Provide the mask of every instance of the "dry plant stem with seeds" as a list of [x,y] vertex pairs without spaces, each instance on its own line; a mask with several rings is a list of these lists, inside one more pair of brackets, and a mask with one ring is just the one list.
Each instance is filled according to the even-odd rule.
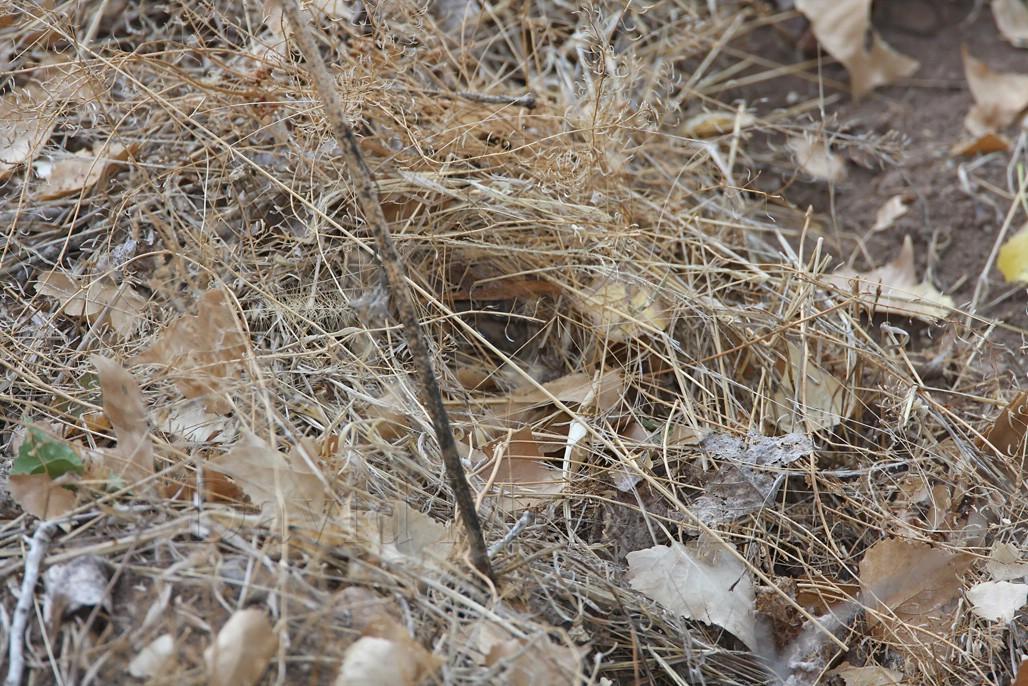
[[283,0],[283,9],[295,31],[295,37],[306,60],[322,101],[325,116],[345,157],[351,182],[355,184],[358,204],[374,236],[378,250],[377,256],[395,315],[402,325],[407,343],[415,364],[419,395],[430,416],[445,468],[447,479],[468,539],[470,559],[474,568],[492,583],[496,582],[472,494],[457,447],[424,335],[407,282],[404,264],[389,230],[380,202],[378,188],[371,171],[365,163],[352,128],[346,120],[343,108],[337,93],[335,80],[330,75],[313,39],[308,19],[296,0]]

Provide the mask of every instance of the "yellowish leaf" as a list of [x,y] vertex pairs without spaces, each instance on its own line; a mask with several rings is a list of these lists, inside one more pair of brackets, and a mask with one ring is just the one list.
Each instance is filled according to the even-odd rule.
[[874,665],[870,666],[857,667],[846,662],[827,673],[841,678],[845,686],[904,686],[903,675],[897,671]]
[[668,307],[649,285],[639,279],[618,275],[611,277],[601,277],[596,279],[584,295],[583,303],[599,335],[612,341],[622,343],[642,335],[658,333],[666,329],[669,324]]
[[745,112],[741,113],[722,111],[706,112],[694,116],[687,120],[683,126],[681,134],[686,137],[695,138],[707,138],[732,133],[737,125],[741,129],[752,126],[756,121],[755,117]]
[[1028,282],[1028,223],[1020,231],[1010,238],[1001,246],[996,259],[996,266],[1007,282]]
[[899,53],[886,44],[872,28],[870,21],[871,0],[796,0],[796,8],[810,20],[813,33],[824,49],[846,68],[850,76],[853,98],[859,98],[877,87],[892,83],[899,79],[913,75],[920,66],[917,61]]
[[982,136],[989,132],[999,131],[1011,124],[1028,105],[1028,75],[1023,74],[994,72],[984,62],[974,59],[964,47],[963,54],[966,79],[975,103],[964,119],[965,128],[976,136]]
[[235,612],[220,630],[212,644],[204,651],[209,686],[252,686],[258,682],[278,648],[278,639],[265,612],[258,609],[252,608]]
[[805,134],[788,139],[787,145],[801,169],[816,180],[837,183],[845,179],[847,173],[844,161],[829,150],[826,142],[815,136]]
[[788,362],[780,383],[774,395],[771,410],[777,429],[786,432],[802,432],[811,433],[832,428],[848,417],[854,406],[854,400],[850,389],[833,375],[805,356],[801,346],[788,342]]
[[97,370],[102,392],[104,411],[113,427],[118,440],[117,454],[120,459],[111,471],[123,478],[128,485],[147,479],[154,474],[153,448],[150,437],[146,408],[139,385],[129,372],[116,362],[99,355],[91,355],[90,360]]
[[895,195],[890,198],[881,206],[876,214],[875,222],[871,230],[874,232],[882,231],[891,228],[895,221],[906,214],[909,209],[909,205],[910,197],[903,195]]
[[952,298],[941,293],[929,281],[917,281],[914,263],[913,244],[907,235],[899,255],[884,266],[862,273],[846,268],[826,276],[824,281],[848,294],[853,292],[853,282],[857,284],[857,297],[866,303],[873,304],[878,312],[892,313],[933,322],[948,315],[955,306]]

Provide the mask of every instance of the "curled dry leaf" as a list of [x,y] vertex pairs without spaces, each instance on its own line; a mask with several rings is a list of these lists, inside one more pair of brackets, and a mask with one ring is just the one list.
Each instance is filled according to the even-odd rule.
[[1011,237],[1001,246],[996,259],[996,266],[1007,282],[1028,282],[1028,223],[1021,230]]
[[833,428],[850,415],[855,405],[852,390],[833,375],[805,357],[803,347],[787,341],[788,360],[779,385],[772,399],[770,410],[776,426],[780,430],[789,432],[800,431],[810,433]]
[[431,567],[441,567],[451,555],[455,545],[454,537],[451,528],[412,508],[403,501],[396,500],[392,504],[392,513],[388,515],[375,515],[369,518],[368,525],[372,542],[377,545],[378,554],[385,560],[392,562],[411,562]]
[[567,404],[597,407],[606,410],[613,406],[623,395],[624,379],[620,370],[613,369],[600,373],[592,374],[581,372],[570,374],[541,385],[544,390],[534,388],[514,393],[508,398],[513,405],[539,406],[551,403],[555,399]]
[[126,284],[119,285],[105,277],[93,279],[82,279],[89,284],[83,287],[80,280],[64,272],[50,271],[40,276],[36,285],[36,291],[41,295],[54,298],[61,303],[62,310],[66,315],[77,318],[81,317],[92,323],[96,321],[105,310],[111,326],[119,335],[126,338],[135,333],[142,321],[142,313],[147,302],[136,291]]
[[438,668],[439,660],[409,638],[406,642],[371,636],[363,636],[346,649],[334,686],[415,686]]
[[977,584],[967,591],[967,597],[972,605],[972,611],[977,615],[989,621],[1002,622],[1007,623],[1012,621],[1017,613],[1028,601],[1028,585],[1021,583],[1012,583],[1008,581],[990,581]]
[[899,194],[891,197],[880,207],[876,214],[875,222],[871,230],[874,232],[882,231],[891,228],[895,221],[906,214],[908,212],[911,198],[907,195]]
[[630,553],[626,556],[629,565],[628,578],[631,587],[655,601],[667,610],[682,617],[720,626],[738,638],[753,651],[758,650],[755,619],[756,615],[754,590],[749,571],[743,563],[727,551],[720,542],[702,538],[685,545],[674,541],[670,546],[660,545]]
[[252,686],[258,682],[278,648],[278,638],[264,610],[251,608],[235,612],[220,630],[213,642],[204,652],[208,675],[209,686]]
[[299,451],[306,450],[309,458],[318,454],[312,446],[294,447],[288,456],[277,451],[255,435],[247,433],[230,452],[209,461],[208,468],[231,477],[265,516],[273,517],[283,524],[319,529],[324,521],[327,502],[326,490],[320,478],[312,471]]
[[136,358],[137,362],[162,364],[174,375],[176,385],[186,398],[204,398],[209,411],[225,414],[233,407],[225,393],[231,381],[239,377],[247,347],[247,339],[237,326],[229,296],[224,290],[216,289],[205,292],[199,302],[197,316],[184,315],[165,328],[156,342]]
[[91,188],[99,182],[116,166],[128,158],[130,151],[128,147],[115,143],[110,145],[98,144],[92,152],[78,152],[53,162],[37,162],[35,166],[37,175],[42,178],[43,182],[36,192],[36,197],[44,200],[57,198],[78,193]]
[[190,443],[204,445],[212,443],[221,444],[236,441],[238,432],[238,419],[207,412],[201,399],[194,399],[177,402],[157,409],[156,427],[161,431],[181,438]]
[[968,140],[962,140],[950,148],[950,155],[968,157],[996,152],[1008,152],[1011,148],[1011,142],[1004,135],[993,132],[987,132],[981,135],[973,137]]
[[703,449],[717,459],[725,463],[716,477],[704,487],[704,493],[691,504],[690,511],[707,526],[729,523],[769,505],[773,501],[781,482],[774,470],[785,466],[813,452],[813,444],[807,435],[791,433],[778,437],[752,436],[747,440],[726,434],[712,434],[702,442]]
[[154,474],[153,448],[150,437],[146,408],[139,385],[129,372],[116,362],[99,355],[92,355],[89,360],[96,367],[101,387],[104,411],[114,429],[118,443],[116,454],[117,458],[111,466],[111,472],[121,477],[129,485],[146,479]]
[[852,283],[857,282],[857,295],[863,301],[873,305],[878,312],[892,313],[932,322],[947,316],[954,307],[953,299],[939,292],[929,281],[917,281],[914,263],[913,243],[907,235],[898,256],[884,266],[862,273],[846,268],[825,277],[826,282],[847,293],[853,292]]
[[838,183],[846,178],[846,167],[844,161],[830,151],[827,142],[822,140],[818,137],[808,134],[791,137],[787,142],[787,146],[794,156],[796,163],[810,176],[817,180]]
[[963,51],[965,75],[975,103],[964,119],[965,128],[976,136],[982,136],[987,133],[1001,130],[1011,124],[1028,105],[1028,75],[1013,73],[995,72],[984,63],[971,56],[965,47]]
[[1002,36],[1014,46],[1022,48],[1028,47],[1028,5],[1022,0],[992,0],[991,7],[995,22]]
[[562,471],[549,466],[541,452],[538,441],[530,429],[525,428],[516,432],[506,441],[499,441],[484,447],[484,451],[489,459],[476,470],[490,487],[489,496],[501,510],[510,513],[519,513],[523,510],[548,501],[564,490],[565,482]]
[[751,126],[757,121],[754,116],[745,112],[737,112],[718,111],[714,112],[706,112],[694,116],[687,120],[683,126],[681,135],[692,138],[707,138],[732,133],[737,125],[740,130]]
[[1028,562],[1021,560],[1020,549],[1013,544],[996,541],[992,545],[986,565],[986,569],[996,581],[1007,581],[1017,579],[1022,579],[1028,575]]
[[570,646],[555,642],[544,634],[538,634],[529,639],[512,638],[494,643],[488,652],[485,661],[486,665],[492,666],[504,661],[506,668],[501,681],[508,686],[538,686],[542,684],[557,686],[574,686],[583,682],[583,676],[581,672],[581,660],[588,648]]
[[931,659],[933,635],[946,635],[946,629],[952,622],[961,591],[961,578],[974,561],[973,556],[942,548],[935,548],[925,542],[890,538],[878,542],[868,549],[859,566],[861,601],[867,609],[867,623],[877,637],[888,636],[893,645],[903,645],[906,652],[914,657]]
[[850,76],[853,98],[859,98],[873,89],[913,75],[919,67],[919,62],[894,50],[872,29],[870,21],[871,0],[796,0],[796,8],[810,20],[813,33],[823,48],[846,68]]
[[20,165],[31,161],[50,137],[55,125],[55,115],[47,110],[43,103],[46,99],[44,91],[37,85],[31,84],[27,87],[7,94],[0,98],[0,181],[8,176]]
[[599,334],[614,342],[626,342],[641,335],[663,332],[669,326],[668,306],[642,278],[624,274],[598,277],[582,296],[583,309],[590,317]]
[[148,679],[163,673],[173,657],[175,644],[174,637],[170,634],[163,634],[142,648],[128,665],[128,671],[131,676],[140,679]]

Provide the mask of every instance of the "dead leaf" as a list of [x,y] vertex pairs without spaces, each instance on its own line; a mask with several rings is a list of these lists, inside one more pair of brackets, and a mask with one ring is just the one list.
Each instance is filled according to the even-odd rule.
[[199,302],[197,316],[184,315],[165,328],[156,342],[136,358],[137,362],[162,364],[174,376],[176,385],[186,398],[204,398],[209,411],[224,414],[231,410],[232,405],[225,392],[231,382],[239,377],[248,348],[246,338],[236,323],[230,298],[224,290],[216,289],[205,292]]
[[805,357],[803,347],[787,341],[788,362],[772,400],[770,412],[777,429],[788,432],[800,432],[813,433],[834,428],[844,419],[848,418],[855,404],[851,389],[830,373]]
[[543,391],[535,388],[513,393],[508,400],[516,404],[542,405],[551,403],[554,398],[562,403],[596,407],[606,410],[613,406],[623,395],[624,381],[622,373],[616,369],[609,369],[604,372],[593,374],[582,372],[570,374],[542,384]]
[[98,355],[91,355],[90,362],[96,367],[101,387],[104,411],[113,426],[118,443],[116,452],[120,459],[111,471],[122,478],[129,485],[145,480],[154,474],[153,446],[151,442],[145,402],[138,384],[131,374],[115,361]]
[[486,666],[493,666],[503,661],[506,665],[506,669],[502,674],[502,683],[508,686],[539,686],[543,684],[557,686],[575,686],[584,682],[581,667],[581,660],[588,649],[583,647],[574,647],[555,642],[542,633],[528,639],[513,638],[494,643],[488,652],[485,661]]
[[443,566],[451,555],[455,546],[454,534],[449,526],[444,526],[429,516],[414,509],[404,502],[397,500],[392,503],[392,513],[388,515],[378,515],[370,518],[371,538],[380,557],[388,562],[409,562],[439,568]]
[[8,487],[11,496],[24,511],[42,520],[48,520],[61,517],[75,508],[77,497],[75,492],[63,486],[69,482],[70,475],[64,475],[55,480],[46,473],[26,475],[13,475],[8,477]]
[[213,642],[203,653],[208,673],[209,686],[252,686],[258,682],[278,648],[278,638],[264,610],[251,608],[235,612],[220,630]]
[[182,438],[187,442],[198,445],[206,445],[210,443],[222,444],[236,441],[238,434],[238,421],[233,418],[207,412],[201,399],[182,401],[157,409],[158,417],[156,424],[159,430]]
[[827,142],[816,136],[805,133],[801,136],[791,137],[787,142],[787,146],[794,156],[796,162],[804,172],[816,180],[838,183],[846,179],[847,171],[844,161],[829,150]]
[[92,152],[84,152],[74,153],[55,162],[37,162],[35,166],[36,172],[44,181],[36,192],[36,197],[44,200],[57,198],[79,193],[91,188],[99,182],[117,165],[127,159],[130,153],[129,149],[122,145],[115,143],[110,145],[98,144]]
[[43,577],[46,589],[43,598],[43,615],[48,624],[60,620],[85,608],[101,608],[111,613],[111,570],[102,559],[94,555],[84,555],[66,563],[54,564],[47,569]]
[[49,139],[55,125],[55,116],[44,105],[45,95],[42,90],[33,83],[24,88],[6,94],[0,100],[0,180],[6,179],[19,165],[30,162]]
[[991,7],[996,25],[1003,37],[1015,47],[1023,48],[1028,47],[1028,7],[1023,0],[992,0]]
[[532,431],[526,427],[514,433],[509,440],[495,442],[484,447],[484,451],[489,459],[476,469],[476,473],[492,486],[488,495],[502,511],[509,513],[518,513],[533,506],[550,501],[564,490],[565,482],[562,471],[549,466]]
[[929,322],[946,317],[954,307],[953,299],[939,292],[929,281],[917,281],[914,264],[913,243],[907,235],[898,256],[882,267],[863,273],[847,268],[842,269],[825,277],[826,282],[847,293],[852,293],[852,282],[857,281],[857,294],[863,301],[874,305],[876,311],[917,318]]
[[904,685],[903,675],[897,671],[878,666],[869,666],[857,667],[845,662],[827,673],[841,677],[846,686],[900,686]]
[[669,325],[669,307],[642,278],[621,274],[597,277],[581,297],[584,312],[589,316],[600,337],[619,343],[623,343],[642,335],[650,335],[664,331]]
[[920,68],[917,61],[899,53],[886,44],[871,27],[870,14],[872,0],[796,0],[795,7],[810,20],[813,33],[823,48],[846,68],[850,76],[853,98],[859,98],[877,87],[889,84],[901,78],[912,76]]
[[989,557],[986,563],[986,569],[996,581],[1006,581],[1016,579],[1022,579],[1028,575],[1028,562],[1021,561],[1020,548],[1010,543],[1002,543],[997,541],[992,544]]
[[861,601],[867,609],[867,623],[877,637],[889,637],[891,645],[903,647],[904,651],[916,658],[929,657],[934,653],[932,634],[945,635],[960,597],[962,575],[969,569],[974,559],[971,555],[933,546],[926,542],[889,538],[877,543],[867,550],[859,566]]
[[[288,456],[277,451],[255,435],[247,433],[231,451],[207,462],[208,468],[225,474],[233,479],[265,516],[272,516],[281,523],[319,529],[324,522],[327,500],[324,484],[311,470],[295,445]],[[318,452],[311,447],[307,447],[308,456],[316,456]]]
[[167,668],[173,657],[175,645],[174,637],[170,634],[163,634],[142,648],[128,665],[128,671],[131,676],[140,679],[149,679],[163,673]]
[[909,210],[911,197],[904,194],[892,196],[880,207],[876,214],[875,222],[871,230],[873,232],[878,232],[891,228],[895,221],[906,214]]
[[675,541],[669,546],[660,545],[626,554],[629,565],[628,579],[632,588],[642,593],[676,615],[721,627],[741,640],[746,646],[755,651],[759,648],[755,626],[756,611],[754,590],[749,571],[743,563],[725,549],[718,541],[701,539],[684,545]]
[[963,51],[965,75],[975,103],[964,119],[965,128],[976,136],[981,136],[989,132],[998,132],[1011,124],[1028,105],[1028,75],[996,72],[991,69],[984,63],[971,56],[965,47]]
[[1023,658],[1018,667],[1016,676],[1010,686],[1028,686],[1028,658]]
[[990,581],[977,584],[967,591],[967,598],[971,603],[974,614],[989,621],[1008,623],[1012,621],[1017,613],[1028,601],[1028,584],[1018,583],[1012,583],[1008,581]]
[[791,433],[780,437],[750,436],[747,440],[728,434],[712,434],[703,441],[702,448],[712,456],[724,463],[716,477],[704,487],[704,493],[691,504],[690,511],[702,522],[709,526],[729,523],[772,504],[781,481],[776,470],[813,453],[813,444],[808,436],[801,434]]
[[708,138],[731,133],[735,130],[737,123],[740,130],[751,126],[756,123],[756,118],[752,115],[744,112],[714,111],[695,115],[686,121],[682,128],[681,135],[690,138]]
[[987,132],[982,135],[963,140],[952,146],[950,150],[950,155],[968,157],[996,152],[1008,152],[1011,148],[1011,142],[1004,135],[993,132]]
[[118,285],[108,278],[104,277],[88,280],[88,287],[81,286],[79,280],[64,272],[49,271],[39,277],[35,290],[41,295],[54,298],[61,303],[62,310],[66,315],[77,318],[81,317],[92,323],[106,310],[111,327],[120,335],[126,338],[135,333],[142,321],[141,316],[147,302],[136,291],[126,284]]

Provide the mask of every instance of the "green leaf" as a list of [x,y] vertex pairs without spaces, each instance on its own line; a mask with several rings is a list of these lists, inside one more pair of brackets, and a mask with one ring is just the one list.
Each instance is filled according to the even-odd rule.
[[84,465],[74,450],[66,443],[50,436],[36,428],[30,428],[27,436],[19,449],[19,453],[12,466],[11,475],[29,475],[45,473],[53,479],[70,472],[81,474],[84,470]]

